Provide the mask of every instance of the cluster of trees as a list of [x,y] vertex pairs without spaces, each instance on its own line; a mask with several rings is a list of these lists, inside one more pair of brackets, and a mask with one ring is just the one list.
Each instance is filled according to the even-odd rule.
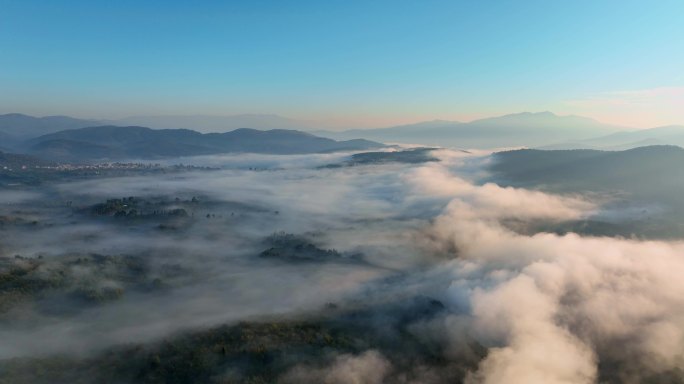
[[365,152],[354,154],[346,161],[341,163],[329,164],[322,168],[338,168],[346,166],[373,165],[391,163],[397,163],[416,164],[428,162],[440,161],[430,153],[437,148],[415,148],[400,151],[388,152]]
[[96,204],[89,209],[94,214],[100,216],[127,217],[153,217],[162,216],[182,218],[191,216],[185,208],[181,208],[176,205],[181,204],[198,204],[199,200],[194,196],[192,199],[181,202],[177,197],[174,203],[165,201],[153,202],[138,198],[132,197],[118,199],[109,199],[102,203]]
[[5,372],[6,383],[122,383],[275,383],[295,367],[302,366],[318,369],[330,366],[338,356],[345,354],[357,356],[371,349],[376,350],[391,362],[392,369],[386,382],[416,382],[423,379],[426,372],[430,372],[431,383],[461,382],[468,369],[474,369],[485,353],[484,347],[474,344],[462,358],[445,359],[439,342],[414,336],[411,327],[419,321],[427,321],[443,314],[444,307],[441,303],[425,298],[409,299],[400,306],[359,309],[351,311],[329,309],[319,317],[311,317],[307,320],[272,319],[260,322],[244,322],[176,336],[154,344],[119,347],[89,358],[49,357],[0,361],[0,371]]
[[81,304],[99,304],[120,299],[124,296],[127,290],[147,291],[159,289],[165,285],[165,280],[173,281],[181,274],[179,266],[163,266],[158,270],[151,270],[149,265],[142,258],[133,256],[116,256],[91,254],[89,255],[66,255],[55,258],[45,258],[41,256],[34,258],[23,257],[18,255],[13,257],[0,257],[0,316],[15,306],[30,302],[36,303],[40,299],[69,299]]
[[304,261],[321,261],[338,259],[343,256],[335,249],[327,249],[321,248],[304,237],[283,232],[279,232],[267,237],[265,241],[269,248],[260,253],[260,257],[283,259],[281,260]]

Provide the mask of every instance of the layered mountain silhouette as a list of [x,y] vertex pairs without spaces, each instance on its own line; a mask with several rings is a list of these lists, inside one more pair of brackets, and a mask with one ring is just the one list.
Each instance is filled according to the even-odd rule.
[[323,136],[340,139],[358,137],[386,142],[406,142],[427,145],[450,146],[465,148],[490,148],[524,146],[532,147],[567,141],[588,139],[616,132],[620,127],[604,124],[592,119],[578,116],[559,116],[549,112],[531,113],[526,112],[477,120],[467,123],[439,120],[428,122],[377,129],[351,130],[340,132],[321,132]]
[[[127,118],[104,124],[102,120],[89,120],[60,116],[34,117],[15,113],[0,115],[0,151],[28,151],[61,159],[116,159],[133,155],[137,157],[183,156],[229,152],[294,153],[307,153],[345,149],[363,149],[380,145],[359,139],[389,143],[405,143],[462,148],[483,148],[528,147],[544,149],[586,149],[621,150],[650,145],[684,145],[684,126],[672,126],[641,130],[627,130],[623,127],[604,124],[592,119],[576,116],[559,116],[549,112],[531,113],[525,112],[467,122],[437,120],[413,124],[373,129],[355,129],[341,132],[312,131],[316,136],[288,129],[306,123],[275,115],[193,116],[155,116]],[[279,127],[268,131],[239,128],[227,133],[210,133],[204,136],[196,130],[212,130],[224,132],[244,124],[256,128]],[[120,126],[129,122],[148,123],[155,128],[166,128],[163,133],[145,131],[146,124]],[[67,134],[60,131],[89,128],[90,129]],[[185,126],[192,129],[170,129]],[[131,136],[127,140],[118,136]],[[91,132],[95,127],[98,135]],[[114,136],[115,127],[120,128]]]
[[224,133],[209,133],[205,134],[185,129],[168,129],[156,130],[144,127],[132,126],[127,127],[109,126],[98,126],[62,131],[37,137],[23,144],[23,151],[48,159],[65,161],[135,159],[150,159],[168,157],[190,156],[238,152],[278,154],[294,154],[317,153],[347,150],[360,150],[383,147],[383,144],[366,140],[357,140],[337,141],[294,130],[272,130],[264,131],[243,128]]
[[190,129],[200,132],[224,132],[240,128],[251,128],[263,130],[272,129],[300,129],[310,128],[309,123],[272,114],[243,114],[227,116],[195,115],[161,116],[135,116],[112,120],[98,119],[82,119],[65,116],[55,116],[37,117],[16,113],[0,114],[0,140],[9,140],[18,141],[64,130],[106,125],[119,126],[142,126],[157,129],[174,129],[181,128]]
[[684,126],[672,125],[647,129],[623,131],[600,137],[574,142],[557,143],[557,144],[546,146],[540,149],[590,149],[623,150],[644,146],[661,145],[676,145],[684,148]]

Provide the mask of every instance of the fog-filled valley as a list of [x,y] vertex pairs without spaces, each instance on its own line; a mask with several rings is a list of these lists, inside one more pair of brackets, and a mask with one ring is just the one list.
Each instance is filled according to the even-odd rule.
[[4,161],[15,166],[2,172],[0,196],[0,383],[454,383],[676,383],[684,381],[684,287],[680,277],[684,270],[684,230],[677,220],[682,211],[681,148],[649,147],[625,152],[516,150],[504,152],[397,146],[376,150],[284,155],[240,153],[143,160],[111,165],[15,167],[34,158],[5,155]]
[[684,1],[387,1],[61,1],[7,0],[0,4],[0,384],[684,384]]

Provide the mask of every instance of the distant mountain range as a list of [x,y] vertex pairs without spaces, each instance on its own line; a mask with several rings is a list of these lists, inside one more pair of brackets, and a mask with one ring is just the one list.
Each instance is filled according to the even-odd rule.
[[104,125],[102,120],[79,119],[63,116],[36,117],[14,113],[0,115],[0,150],[32,154],[50,160],[69,161],[115,160],[137,158],[144,159],[237,152],[284,154],[318,153],[345,150],[360,150],[383,147],[383,144],[366,140],[350,140],[338,141],[295,130],[285,129],[260,130],[249,128],[234,128],[247,124],[258,127],[276,126],[281,127],[294,126],[297,122],[274,115],[240,115],[224,117],[190,116],[162,117],[144,117],[124,119],[120,122],[145,121],[159,127],[169,126],[200,125],[206,129],[217,129],[224,133],[202,133],[188,129],[152,129],[148,127],[113,124]]
[[449,146],[463,148],[493,148],[522,146],[533,147],[553,143],[587,139],[613,133],[624,128],[605,124],[592,119],[576,116],[559,116],[549,112],[531,113],[525,112],[477,120],[467,123],[439,120],[408,125],[376,129],[352,130],[340,132],[319,131],[317,133],[330,138],[342,139],[350,137],[359,137],[386,142],[405,142],[426,145]]
[[[559,116],[549,112],[531,113],[527,112],[465,122],[438,120],[384,128],[366,129],[356,129],[338,132],[307,130],[315,135],[337,140],[349,140],[362,138],[367,140],[388,143],[404,143],[461,148],[486,148],[527,147],[545,149],[589,149],[622,150],[641,146],[666,144],[684,146],[684,126],[672,126],[641,130],[628,130],[623,127],[604,124],[592,119],[576,116]],[[159,129],[182,128],[195,131],[213,131],[224,132],[242,128],[282,130],[296,128],[307,129],[309,123],[273,115],[252,114],[229,116],[158,116],[134,117],[113,121],[79,119],[63,116],[35,117],[19,114],[0,115],[0,150],[12,150],[30,139],[62,131],[97,126],[142,126]],[[67,153],[78,149],[73,142],[53,142],[50,147],[43,143],[45,151]],[[191,150],[187,143],[178,147],[180,153],[213,152],[216,148],[202,144]],[[122,152],[118,149],[109,147],[96,149],[97,142],[89,141],[94,151],[103,155],[109,150],[112,157]],[[87,152],[86,148],[78,148]]]
[[311,128],[311,123],[271,114],[244,114],[229,116],[186,115],[170,116],[137,116],[113,120],[97,119],[82,119],[63,116],[55,116],[37,117],[16,113],[0,115],[0,140],[4,141],[11,140],[15,142],[39,136],[64,130],[106,125],[121,126],[143,126],[155,129],[176,129],[181,128],[190,129],[200,132],[225,132],[241,128],[250,128],[263,130],[274,129],[296,129],[300,130]]
[[384,147],[383,144],[365,140],[337,141],[294,130],[271,130],[265,131],[243,128],[224,133],[209,133],[205,134],[185,129],[166,129],[156,130],[144,127],[132,126],[127,127],[109,126],[98,126],[60,131],[35,138],[23,143],[19,148],[24,152],[52,160],[69,161],[134,159],[146,159],[242,152],[277,154],[294,154],[317,153],[347,150],[361,150]]
[[622,131],[600,137],[588,139],[580,141],[559,143],[542,147],[539,149],[593,149],[616,150],[623,150],[645,146],[660,145],[676,145],[684,148],[684,126],[673,125],[648,129],[638,130]]

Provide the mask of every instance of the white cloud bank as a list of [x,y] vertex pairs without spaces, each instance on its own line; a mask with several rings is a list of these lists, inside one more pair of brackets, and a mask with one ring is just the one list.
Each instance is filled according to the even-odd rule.
[[445,210],[434,222],[431,231],[435,245],[452,251],[457,258],[450,263],[455,278],[450,289],[455,302],[468,298],[470,330],[478,340],[490,346],[489,354],[481,363],[479,369],[468,376],[468,383],[593,383],[598,381],[598,361],[618,365],[622,382],[639,382],[643,376],[682,366],[684,362],[684,268],[684,243],[678,242],[640,241],[616,238],[584,237],[574,234],[560,235],[544,233],[528,236],[515,233],[501,225],[501,221],[512,217],[525,220],[538,219],[563,220],[582,217],[595,209],[591,204],[576,198],[561,197],[528,190],[501,187],[491,184],[476,186],[448,173],[443,165],[432,164],[414,171],[411,179],[417,187],[434,193],[451,194],[454,198]]
[[[607,374],[615,381],[635,384],[649,375],[684,365],[684,243],[541,233],[526,235],[514,232],[503,224],[508,219],[551,222],[578,219],[592,215],[600,207],[577,196],[561,196],[492,184],[476,185],[467,178],[478,173],[477,161],[462,153],[441,151],[442,162],[416,166],[390,165],[317,170],[303,169],[257,172],[233,170],[191,174],[170,178],[124,178],[73,183],[59,187],[61,193],[99,196],[199,191],[219,201],[243,201],[282,212],[265,220],[243,220],[238,227],[246,239],[268,234],[279,227],[302,232],[325,229],[328,244],[364,250],[369,260],[398,268],[430,287],[430,278],[446,278],[448,289],[440,293],[452,311],[442,326],[424,327],[422,333],[441,332],[434,339],[449,339],[453,351],[469,336],[489,348],[489,354],[467,378],[469,384],[529,383],[594,383]],[[192,320],[201,318],[204,326],[273,312],[275,296],[272,289],[256,289],[254,284],[235,285],[235,265],[240,265],[238,272],[266,288],[275,275],[284,282],[278,291],[287,296],[304,285],[308,294],[275,307],[279,313],[310,308],[341,296],[337,284],[346,281],[344,291],[353,292],[379,273],[364,271],[367,266],[307,266],[307,274],[318,278],[296,279],[303,267],[276,267],[253,261],[254,255],[236,251],[245,247],[228,236],[233,226],[215,228],[217,236],[204,237],[204,246],[186,240],[164,242],[188,253],[202,255],[216,275],[201,285],[180,290],[173,298],[188,316],[139,318],[125,316],[130,323],[122,327],[118,321],[104,327],[110,335],[139,335],[154,327],[162,330],[154,336],[197,324]],[[329,367],[294,370],[287,377],[295,381],[381,383],[396,368],[377,351],[337,357]],[[78,330],[94,328],[90,316],[45,326],[29,334],[10,329],[0,333],[15,343],[0,349],[6,356],[13,356],[22,346],[31,351],[36,335],[59,346],[79,344],[53,335],[70,327],[77,337],[89,337]],[[129,301],[97,313],[106,315],[125,307],[131,313],[150,301]],[[27,248],[30,240],[56,233],[54,228],[48,233],[33,232],[24,244],[19,237],[10,244]],[[210,291],[232,293],[236,300],[227,300],[209,295]],[[438,205],[436,217],[415,217]],[[431,271],[412,269],[422,257]],[[120,241],[131,235],[116,232],[109,235]],[[211,226],[197,229],[211,233]],[[434,256],[448,254],[450,260]],[[406,256],[409,262],[396,263]],[[405,285],[391,289],[406,290]]]

